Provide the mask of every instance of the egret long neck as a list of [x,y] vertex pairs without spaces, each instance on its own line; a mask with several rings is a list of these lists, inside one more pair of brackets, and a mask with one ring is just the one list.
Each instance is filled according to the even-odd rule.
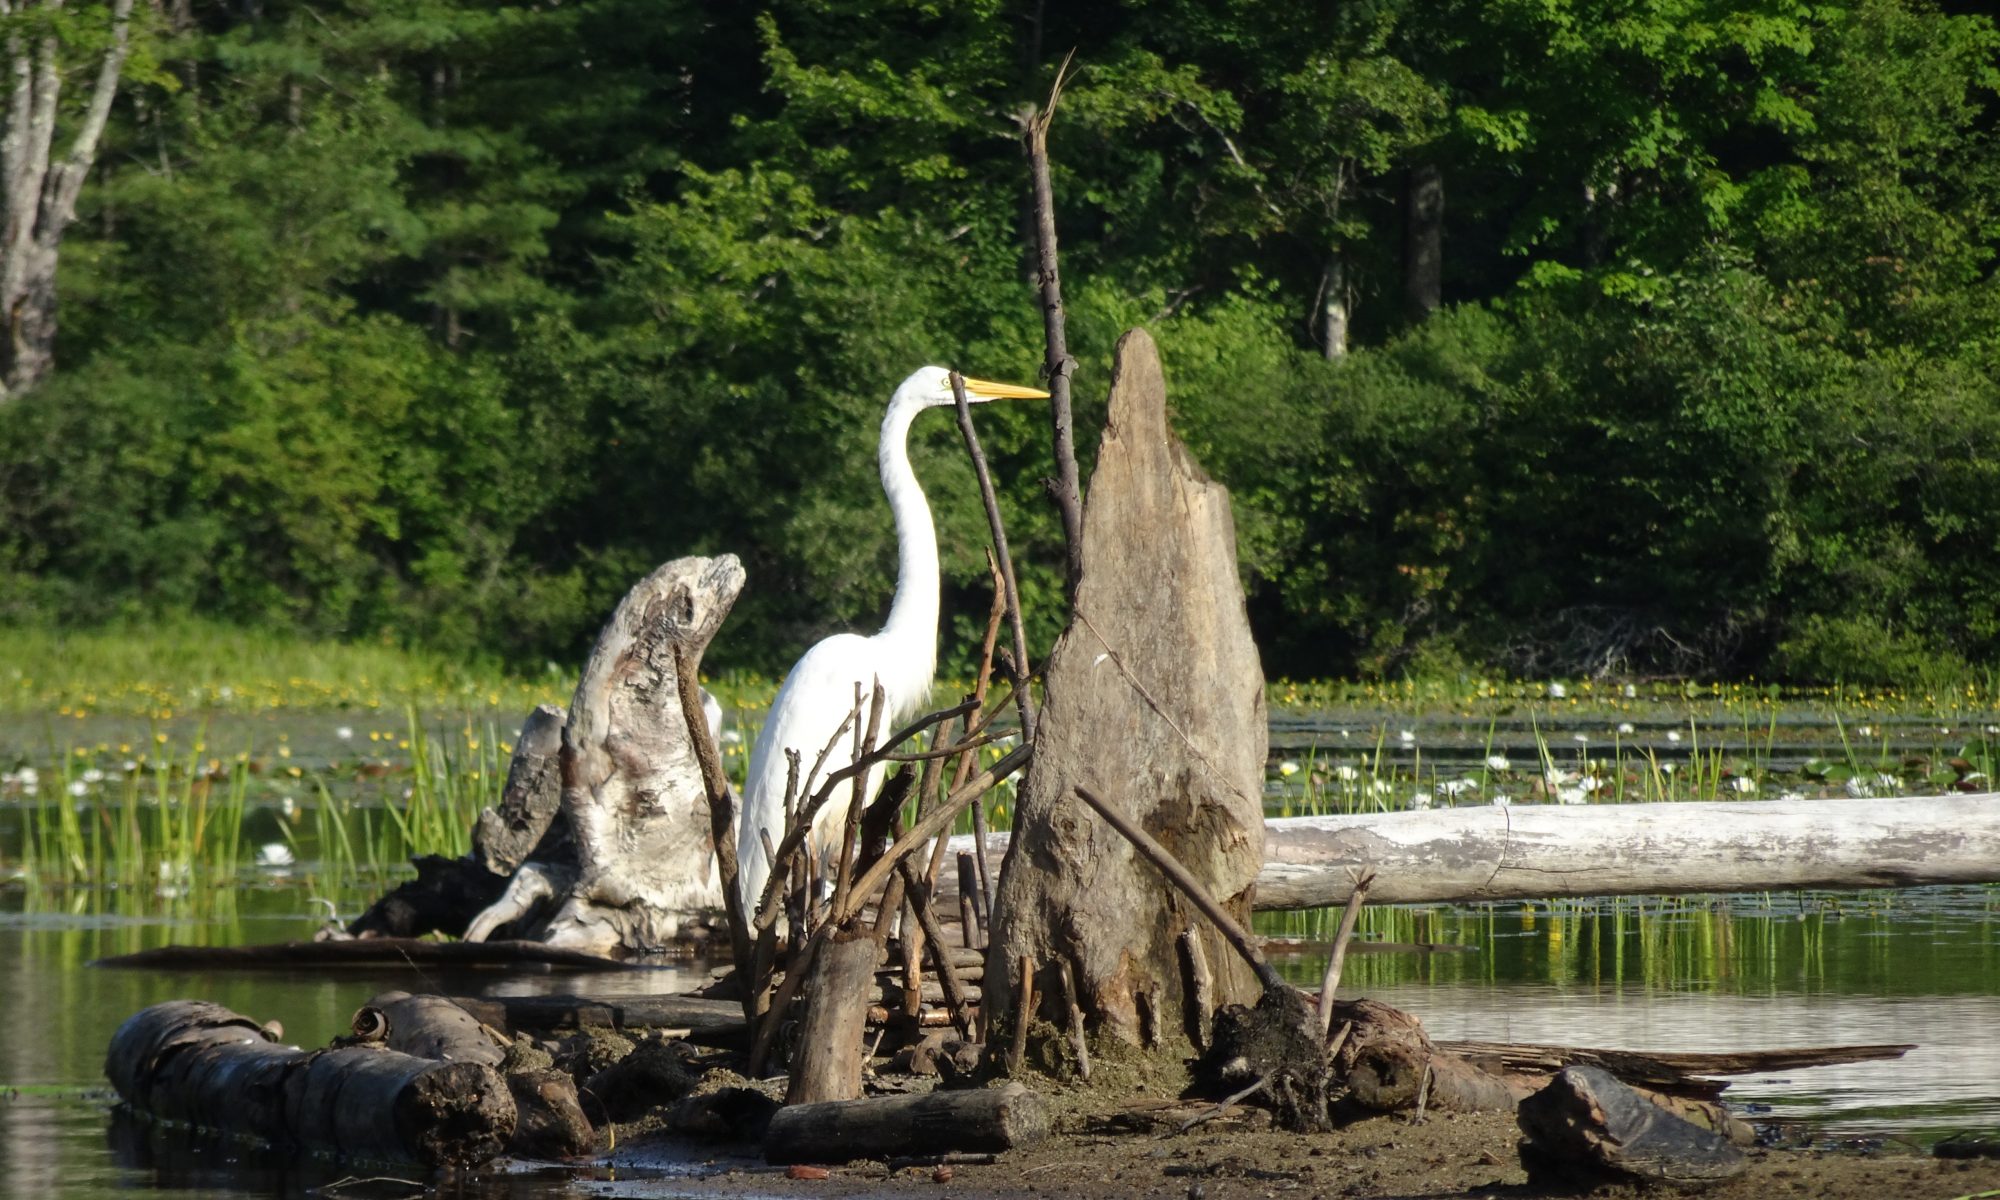
[[[880,476],[893,515],[899,549],[899,569],[896,591],[880,640],[893,644],[896,653],[885,658],[883,684],[894,694],[921,696],[928,688],[934,673],[940,609],[940,580],[937,542],[930,509],[908,459],[907,434],[920,405],[892,404],[883,420],[879,449]],[[890,670],[908,673],[901,689],[886,676]]]

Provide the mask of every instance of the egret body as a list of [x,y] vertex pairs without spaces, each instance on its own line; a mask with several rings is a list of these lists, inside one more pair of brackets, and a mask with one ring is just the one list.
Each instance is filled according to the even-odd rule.
[[[774,847],[783,839],[789,749],[800,756],[800,788],[804,790],[815,760],[853,709],[857,685],[865,704],[878,680],[884,692],[881,733],[919,713],[934,677],[940,606],[939,554],[930,509],[908,459],[907,434],[915,416],[925,409],[955,404],[947,368],[930,366],[915,371],[892,394],[881,427],[878,454],[881,482],[893,515],[899,550],[899,573],[886,625],[872,637],[848,633],[831,636],[812,646],[788,672],[753,748],[744,790],[738,836],[739,876],[745,912],[753,915],[772,869],[764,847],[765,834]],[[818,814],[807,846],[824,865],[836,851],[850,793],[845,782]],[[1042,390],[969,379],[963,380],[969,403],[1008,398],[1046,398]],[[854,761],[852,734],[843,734],[823,766],[820,779]],[[872,798],[885,770],[880,764],[866,778],[861,795]]]

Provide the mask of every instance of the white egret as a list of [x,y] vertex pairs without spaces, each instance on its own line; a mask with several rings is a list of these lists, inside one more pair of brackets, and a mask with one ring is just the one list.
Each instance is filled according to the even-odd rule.
[[[738,829],[739,879],[746,913],[753,915],[772,868],[763,846],[766,832],[773,847],[783,839],[789,749],[800,756],[801,790],[816,758],[853,709],[857,684],[865,702],[878,680],[884,693],[881,733],[917,714],[932,687],[940,612],[939,556],[930,510],[907,455],[907,434],[914,417],[924,409],[955,405],[947,368],[928,365],[909,376],[893,393],[882,421],[878,452],[881,483],[893,514],[899,549],[899,575],[887,622],[875,635],[836,634],[812,646],[787,674],[754,746],[748,769]],[[836,849],[849,794],[846,784],[818,813],[808,845],[823,865]],[[966,378],[963,383],[969,403],[1008,398],[1047,398],[1043,390]],[[852,739],[844,734],[827,759],[820,778],[853,762]],[[879,764],[865,779],[862,796],[872,798],[884,771]]]

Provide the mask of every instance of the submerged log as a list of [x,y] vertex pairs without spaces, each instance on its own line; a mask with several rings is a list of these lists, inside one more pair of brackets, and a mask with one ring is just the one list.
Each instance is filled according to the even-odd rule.
[[356,1013],[351,1026],[354,1037],[367,1042],[378,1042],[397,1052],[440,1061],[476,1062],[498,1067],[506,1056],[479,1020],[446,997],[394,991],[376,995]]
[[91,965],[101,967],[182,970],[206,969],[341,968],[497,967],[530,964],[566,971],[619,971],[645,969],[592,953],[524,941],[471,943],[385,937],[240,946],[169,946],[95,960]]
[[923,1094],[791,1105],[774,1113],[764,1139],[764,1155],[771,1164],[842,1163],[859,1158],[890,1158],[914,1153],[997,1152],[1035,1143],[1046,1137],[1052,1124],[1049,1108],[1043,1097],[1016,1082],[998,1088],[934,1092]]
[[221,1006],[195,1000],[154,1005],[129,1018],[112,1038],[105,1070],[124,1103],[151,1116],[326,1153],[438,1165],[473,1165],[488,1160],[504,1150],[517,1118],[505,1080],[489,1065],[436,1062],[381,1048],[355,1047],[308,1052],[275,1044],[261,1027]]
[[[1368,897],[1372,903],[1414,903],[1818,889],[1862,889],[2000,882],[2000,792],[1930,797],[1581,805],[1519,805],[1266,819],[1264,863],[1256,881],[1256,910],[1328,907],[1344,903],[1359,872],[1372,869],[1379,876]],[[989,833],[985,853],[996,868],[1008,851],[1009,834]],[[957,895],[950,872],[939,879],[938,903],[945,908]],[[951,839],[950,850],[971,852],[975,840],[965,834]]]

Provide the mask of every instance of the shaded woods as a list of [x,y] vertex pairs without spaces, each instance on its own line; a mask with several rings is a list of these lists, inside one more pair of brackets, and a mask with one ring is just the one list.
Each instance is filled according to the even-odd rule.
[[[1075,71],[1050,134],[1080,445],[1094,446],[1114,336],[1138,322],[1158,337],[1182,435],[1234,495],[1252,619],[1267,659],[1298,675],[1491,665],[1532,672],[1648,670],[1896,677],[2000,653],[2000,357],[1993,22],[1929,4],[1345,4],[1312,11],[1256,0],[900,6],[410,0],[397,5],[180,0],[135,12],[123,80],[62,248],[53,374],[0,409],[0,620],[108,620],[198,610],[249,622],[566,662],[579,655],[628,581],[674,555],[738,552],[752,582],[708,665],[774,668],[832,624],[871,624],[888,596],[896,550],[871,477],[880,394],[918,361],[1023,378],[1043,345],[1016,119],[1075,47]],[[1042,497],[1041,417],[995,410],[982,431],[1013,535],[1032,644],[1048,645],[1063,583],[1060,524]],[[985,614],[984,515],[943,422],[911,447],[933,489],[961,669]],[[65,77],[58,154],[82,123],[113,8],[100,2],[9,16],[49,35]]]

